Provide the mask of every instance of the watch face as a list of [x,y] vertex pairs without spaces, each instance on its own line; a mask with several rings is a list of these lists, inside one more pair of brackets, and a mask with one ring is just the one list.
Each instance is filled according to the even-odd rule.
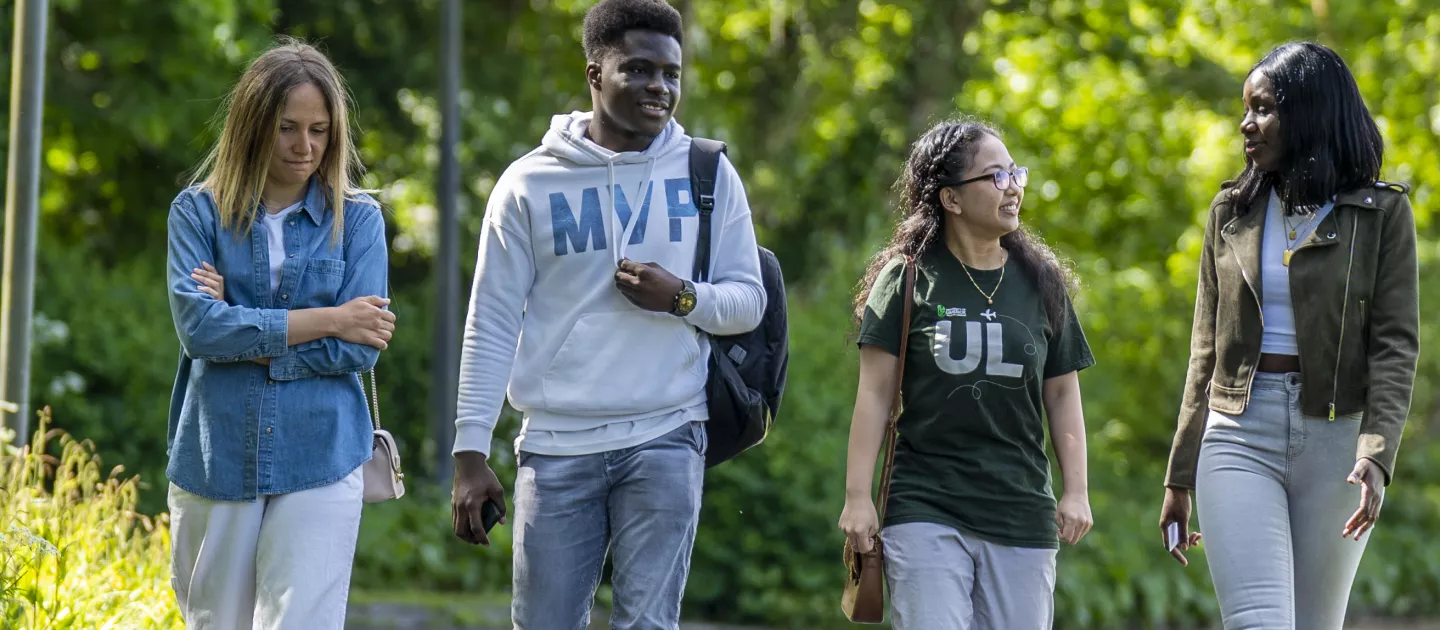
[[677,307],[678,311],[683,314],[687,314],[694,308],[696,301],[696,296],[691,293],[684,293],[679,296]]

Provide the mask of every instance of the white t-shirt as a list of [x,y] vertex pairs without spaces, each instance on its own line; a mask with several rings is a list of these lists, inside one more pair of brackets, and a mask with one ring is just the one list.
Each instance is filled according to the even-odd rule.
[[274,213],[266,213],[263,217],[268,235],[269,265],[272,295],[277,289],[280,283],[282,267],[286,257],[284,238],[284,220],[301,207],[303,200]]

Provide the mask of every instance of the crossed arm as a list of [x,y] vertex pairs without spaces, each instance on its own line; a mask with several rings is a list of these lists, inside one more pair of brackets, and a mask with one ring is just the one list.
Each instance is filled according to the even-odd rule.
[[370,370],[393,334],[395,315],[384,308],[389,302],[383,295],[388,264],[383,237],[383,221],[378,212],[359,217],[345,248],[345,278],[337,295],[340,306],[293,310],[244,307],[225,302],[224,280],[212,264],[215,222],[203,220],[188,198],[172,204],[168,222],[169,235],[167,249],[170,305],[178,336],[187,356],[215,362],[251,361],[268,365],[271,377],[280,380]]

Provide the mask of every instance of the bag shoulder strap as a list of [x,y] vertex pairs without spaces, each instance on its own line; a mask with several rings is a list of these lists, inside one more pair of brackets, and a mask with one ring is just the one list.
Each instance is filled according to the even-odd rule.
[[[378,396],[378,389],[375,368],[374,367],[361,374],[361,394],[366,400],[371,412],[373,430],[378,431],[382,429]],[[389,281],[387,266],[386,291],[386,297],[393,299],[393,290]],[[341,238],[342,260],[344,256],[344,249],[348,243],[346,238]],[[367,395],[364,378],[368,376],[369,390]],[[383,223],[383,211],[381,219]]]
[[[368,375],[370,390],[368,397],[368,402],[371,408],[372,420],[373,429],[377,431],[381,430],[380,413],[378,387],[376,383],[375,368],[373,367],[364,374]],[[387,268],[386,293],[386,297],[392,300],[393,305],[393,289],[388,279],[388,270]],[[364,383],[362,381],[362,395],[366,394],[365,393]]]
[[[368,402],[371,410],[373,430],[377,431],[381,430],[380,412],[378,388],[375,373],[375,368],[373,367],[365,373],[369,381],[369,389]],[[387,277],[386,297],[392,299],[393,304],[393,291]],[[363,380],[361,386],[363,397],[365,394],[365,385]]]
[[720,155],[727,152],[726,143],[704,138],[692,137],[689,157],[691,189],[693,200],[699,211],[700,224],[693,267],[692,281],[705,282],[709,280],[711,241],[711,217],[714,207],[716,182],[718,178]]
[[[368,371],[370,395],[368,396],[371,408],[372,420],[373,429],[377,431],[381,430],[381,425],[378,398],[378,389],[376,383],[376,379],[374,369]],[[364,392],[364,384],[362,381],[362,395]]]
[[882,471],[882,478],[876,503],[879,523],[883,527],[894,465],[895,450],[898,439],[898,422],[902,406],[902,389],[909,338],[916,277],[915,262],[907,256],[904,265],[905,274],[903,319],[894,389],[894,394],[890,417],[887,423],[885,442],[885,455]]

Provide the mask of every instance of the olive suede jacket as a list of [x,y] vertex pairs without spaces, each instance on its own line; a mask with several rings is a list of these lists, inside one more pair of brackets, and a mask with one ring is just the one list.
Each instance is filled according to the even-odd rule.
[[[1377,181],[1375,186],[1337,194],[1332,211],[1294,252],[1289,274],[1302,381],[1301,411],[1306,415],[1327,418],[1363,412],[1356,458],[1370,458],[1382,468],[1388,486],[1410,405],[1419,348],[1418,273],[1415,224],[1405,185]],[[1211,204],[1201,258],[1188,373],[1165,481],[1167,487],[1194,489],[1199,451],[1209,409],[1234,416],[1244,412],[1250,400],[1250,387],[1259,363],[1264,322],[1261,307],[1261,252],[1268,194],[1257,195],[1248,213],[1238,216],[1233,207],[1238,190],[1226,182]]]

